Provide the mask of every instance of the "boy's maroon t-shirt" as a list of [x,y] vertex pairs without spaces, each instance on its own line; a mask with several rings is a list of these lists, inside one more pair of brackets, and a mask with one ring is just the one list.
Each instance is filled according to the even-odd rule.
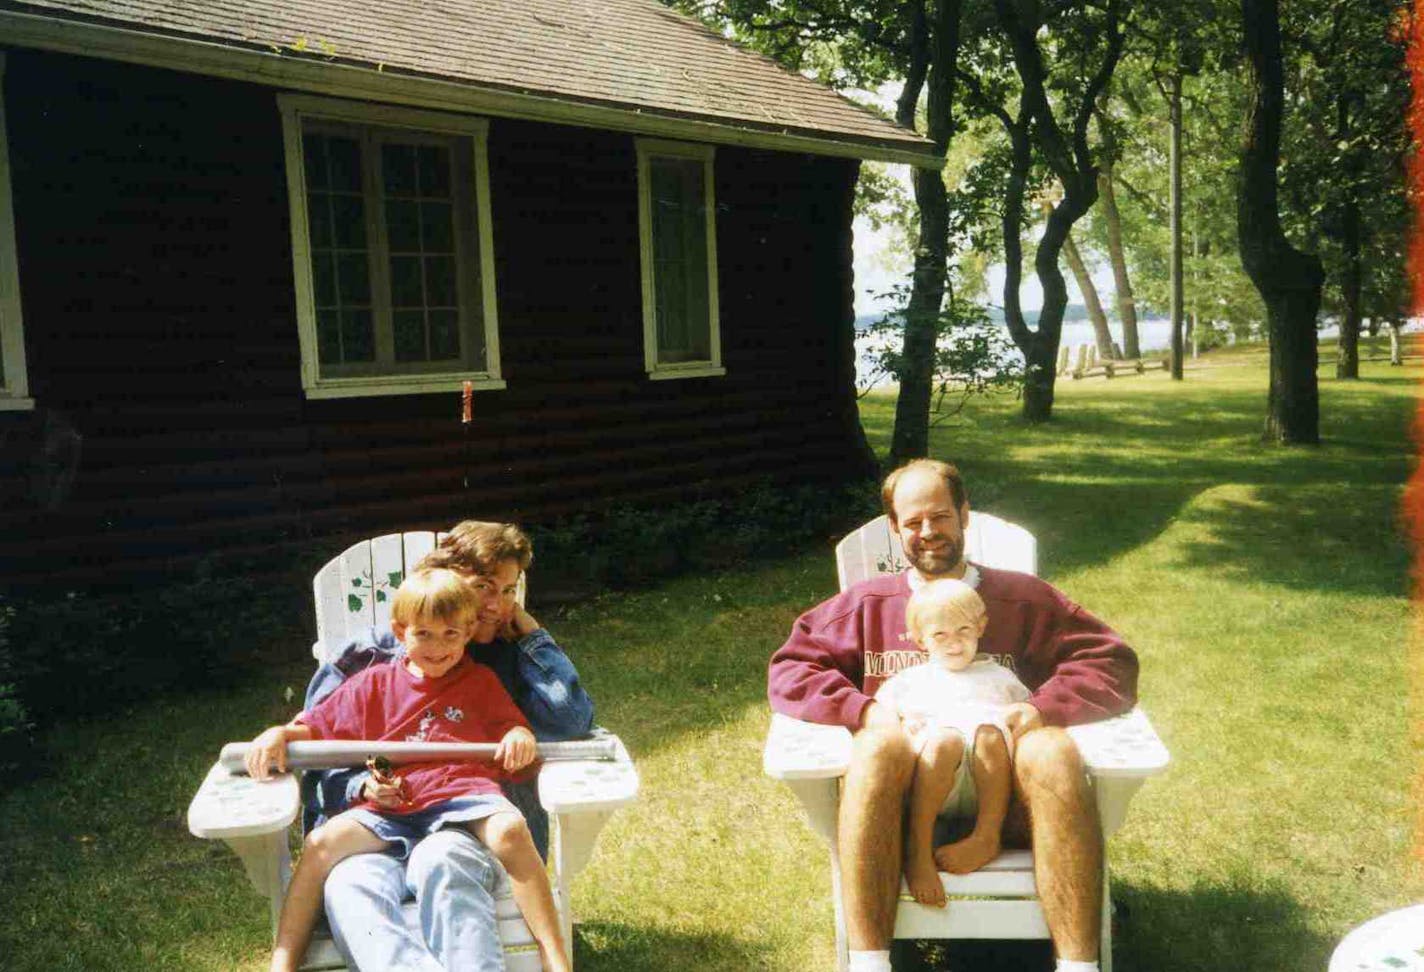
[[[315,740],[361,739],[365,740],[498,743],[511,728],[529,724],[491,669],[466,657],[440,678],[421,678],[409,672],[403,660],[372,666],[351,677],[315,707],[298,715],[295,721],[309,727]],[[457,763],[416,763],[399,766],[397,773],[405,782],[409,802],[394,809],[381,807],[370,800],[354,805],[387,813],[412,813],[456,797],[483,794],[500,794],[499,780],[512,778],[493,762],[480,761]]]

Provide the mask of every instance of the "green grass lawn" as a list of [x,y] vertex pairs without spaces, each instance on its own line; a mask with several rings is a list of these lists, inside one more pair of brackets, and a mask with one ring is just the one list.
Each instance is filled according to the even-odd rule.
[[[1039,536],[1043,574],[1118,627],[1143,657],[1142,701],[1175,757],[1169,773],[1146,784],[1110,850],[1120,908],[1116,956],[1121,970],[1321,970],[1343,932],[1373,914],[1424,897],[1424,875],[1411,860],[1411,782],[1422,762],[1410,745],[1406,646],[1408,553],[1396,515],[1412,454],[1407,432],[1421,369],[1366,365],[1357,384],[1322,378],[1322,448],[1281,450],[1259,444],[1265,398],[1264,356],[1246,351],[1190,371],[1181,385],[1159,375],[1060,383],[1054,423],[1026,428],[1011,398],[979,403],[933,432],[933,452],[964,467],[976,506],[1022,522]],[[825,854],[801,822],[789,792],[761,777],[765,662],[799,612],[835,589],[829,549],[594,600],[545,618],[578,661],[604,724],[621,733],[640,763],[641,802],[614,817],[576,891],[579,966],[586,972],[832,968],[831,909]],[[220,745],[288,715],[309,671],[305,645],[291,645],[291,664],[254,683],[149,704],[120,718],[55,729],[46,748],[64,755],[43,778],[0,794],[5,853],[0,856],[0,968],[22,970],[263,969],[267,913],[224,848],[188,836],[185,805]],[[874,445],[887,445],[893,402],[872,396],[861,410]]]

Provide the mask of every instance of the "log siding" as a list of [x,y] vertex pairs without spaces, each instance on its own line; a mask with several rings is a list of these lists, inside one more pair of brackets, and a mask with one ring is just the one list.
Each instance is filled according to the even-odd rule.
[[[468,443],[459,423],[459,392],[316,400],[302,394],[280,120],[273,88],[61,55],[12,49],[5,83],[21,289],[34,413],[0,413],[0,580],[88,582],[119,566],[140,569],[220,550],[254,550],[291,542],[442,525],[469,515],[539,520],[616,503],[655,503],[736,489],[758,478],[825,482],[868,471],[847,370],[851,358],[850,204],[857,162],[720,147],[715,162],[723,377],[651,382],[644,371],[635,149],[628,134],[503,119],[490,120],[489,159],[503,390],[477,392]],[[82,439],[77,473],[66,490],[43,446],[67,426]]]

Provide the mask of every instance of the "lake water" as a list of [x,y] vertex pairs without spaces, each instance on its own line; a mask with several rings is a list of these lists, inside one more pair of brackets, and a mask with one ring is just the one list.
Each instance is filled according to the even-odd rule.
[[[1165,350],[1170,347],[1170,320],[1165,318],[1147,318],[1138,321],[1139,347],[1144,353]],[[1091,322],[1081,321],[1063,324],[1060,339],[1060,347],[1076,348],[1080,344],[1095,342]],[[872,340],[862,335],[856,340],[858,376],[862,377],[869,372]],[[1109,325],[1115,340],[1121,344],[1120,327]],[[877,388],[891,383],[887,378],[876,382]],[[1005,340],[1012,344],[1005,329]]]

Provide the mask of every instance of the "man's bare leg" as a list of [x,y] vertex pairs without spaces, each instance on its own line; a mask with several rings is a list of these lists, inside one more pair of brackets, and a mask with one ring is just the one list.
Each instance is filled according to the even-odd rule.
[[1080,754],[1068,733],[1058,727],[1032,729],[1018,740],[1013,765],[1014,790],[1027,809],[1032,839],[1037,889],[1058,957],[1063,960],[1096,963],[1099,957],[1102,892],[1103,842],[1096,804]]
[[956,842],[944,845],[935,850],[933,860],[939,868],[954,874],[968,874],[990,862],[998,855],[1012,787],[1011,768],[1007,743],[999,729],[989,724],[977,727],[970,767],[977,793],[978,807],[973,830],[968,836]]
[[[910,790],[904,871],[909,890],[919,903],[943,908],[946,898],[933,855],[933,834],[935,822],[947,798],[953,789],[965,752],[964,737],[956,730],[931,730],[917,757]],[[1007,774],[1003,783],[1008,786]]]
[[901,870],[904,799],[913,775],[915,754],[910,740],[895,720],[892,725],[870,724],[855,734],[839,812],[838,831],[843,906],[850,951],[884,951],[892,936]]

